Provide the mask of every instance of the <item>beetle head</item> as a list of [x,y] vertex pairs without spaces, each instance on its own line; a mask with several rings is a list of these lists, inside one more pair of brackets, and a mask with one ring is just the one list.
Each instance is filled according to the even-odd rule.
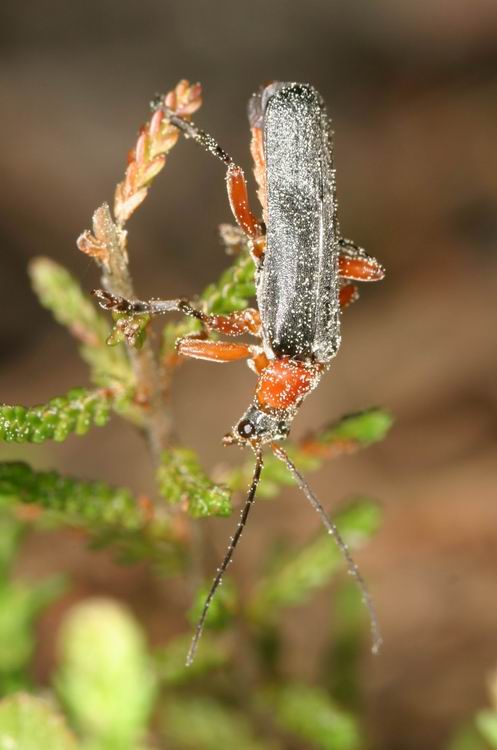
[[248,443],[253,443],[262,444],[276,440],[281,440],[287,437],[290,429],[290,416],[287,410],[275,411],[271,413],[261,410],[257,405],[252,404],[234,427],[231,432],[226,435],[223,442],[227,445],[235,443],[239,445],[244,445]]

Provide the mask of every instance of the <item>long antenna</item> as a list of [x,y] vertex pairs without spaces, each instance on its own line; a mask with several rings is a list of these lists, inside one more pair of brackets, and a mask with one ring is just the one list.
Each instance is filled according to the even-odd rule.
[[341,535],[336,525],[328,516],[325,510],[307,483],[305,479],[292,462],[285,451],[278,445],[272,443],[271,447],[275,456],[285,464],[294,477],[298,485],[312,506],[318,513],[324,526],[333,537],[346,562],[349,574],[354,577],[360,591],[362,600],[369,613],[372,642],[372,652],[377,655],[382,644],[382,640],[376,610],[364,579],[351,554],[349,547]]
[[235,532],[231,539],[223,560],[221,565],[218,569],[210,590],[204,604],[201,615],[196,626],[195,632],[186,659],[186,666],[190,666],[194,660],[199,640],[202,634],[209,607],[226,570],[232,558],[235,549],[245,526],[250,511],[255,499],[256,492],[259,482],[263,465],[262,453],[259,446],[253,447],[256,457],[256,461],[252,479],[245,503],[241,512],[240,518]]

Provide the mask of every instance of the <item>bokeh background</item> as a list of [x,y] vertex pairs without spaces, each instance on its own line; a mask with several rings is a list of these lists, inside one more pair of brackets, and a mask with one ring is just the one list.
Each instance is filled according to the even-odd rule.
[[[9,403],[35,404],[88,381],[72,341],[35,302],[25,268],[31,257],[44,253],[72,268],[88,291],[99,282],[93,263],[76,251],[75,240],[101,201],[110,198],[151,97],[184,77],[204,83],[204,106],[196,118],[250,172],[246,102],[259,83],[273,79],[310,81],[323,93],[334,121],[342,233],[363,245],[388,267],[386,281],[362,290],[362,299],[344,315],[342,349],[329,375],[305,405],[294,427],[297,435],[340,414],[379,404],[393,410],[397,423],[385,443],[329,465],[311,480],[329,509],[358,491],[378,498],[385,512],[382,530],[359,558],[379,608],[386,645],[379,659],[364,653],[363,684],[369,732],[383,750],[442,748],[455,724],[486,703],[486,679],[497,664],[497,351],[495,329],[497,306],[497,3],[493,0],[306,0],[229,1],[107,0],[76,2],[27,0],[0,5],[0,313],[1,399]],[[227,262],[217,238],[216,224],[230,220],[221,166],[190,143],[181,142],[130,227],[130,248],[135,286],[143,296],[193,294],[218,275]],[[32,538],[21,561],[23,572],[34,576],[64,568],[74,580],[73,598],[93,593],[115,594],[131,604],[156,642],[182,629],[189,596],[180,585],[157,583],[145,569],[119,569],[105,553],[88,553],[81,537],[61,533]],[[219,439],[244,410],[253,389],[253,376],[242,363],[221,367],[198,362],[183,367],[174,385],[174,410],[182,440],[197,449],[207,467],[240,458],[222,449]],[[34,448],[0,447],[1,455],[88,478],[102,478],[146,492],[152,479],[149,458],[137,435],[117,420],[87,438]],[[258,504],[238,554],[235,569],[241,581],[251,581],[253,564],[276,536],[303,540],[319,523],[296,492],[287,491],[275,502]],[[330,602],[329,592],[288,616],[288,674],[312,675]],[[45,679],[54,661],[53,642],[60,612],[54,611],[43,620],[36,666],[37,679]],[[220,554],[234,519],[207,524]]]

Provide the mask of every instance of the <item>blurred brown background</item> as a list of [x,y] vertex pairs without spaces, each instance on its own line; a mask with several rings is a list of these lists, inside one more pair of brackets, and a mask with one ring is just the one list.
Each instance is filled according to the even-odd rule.
[[[323,94],[335,123],[341,230],[383,261],[389,272],[384,283],[363,289],[362,298],[344,317],[342,350],[328,377],[305,405],[294,428],[297,435],[343,413],[380,403],[395,412],[396,424],[386,443],[329,465],[311,480],[327,507],[334,507],[349,494],[362,491],[379,498],[386,514],[382,531],[359,557],[380,611],[386,644],[381,658],[364,657],[364,686],[371,732],[383,750],[442,748],[455,723],[486,702],[486,677],[497,664],[497,422],[495,317],[497,310],[497,9],[496,0],[348,0],[217,2],[108,0],[77,2],[27,0],[0,5],[0,180],[1,399],[11,403],[38,403],[87,380],[71,340],[36,303],[29,288],[25,264],[34,255],[46,254],[69,266],[89,291],[99,279],[91,261],[76,252],[75,238],[89,223],[94,208],[112,195],[139,124],[147,117],[149,98],[184,77],[203,82],[205,104],[197,118],[250,171],[245,105],[251,91],[269,79],[311,81]],[[132,268],[137,289],[145,296],[196,293],[228,264],[217,239],[216,225],[230,219],[220,164],[184,141],[177,146],[150,196],[129,227]],[[61,535],[31,540],[23,561],[24,574],[38,575],[57,568],[69,569],[79,593],[108,592],[124,597],[148,623],[155,641],[181,629],[189,595],[179,586],[162,587],[142,571],[116,568],[104,554],[90,555],[77,536]],[[198,448],[206,466],[241,457],[224,452],[219,440],[249,402],[255,380],[243,363],[222,367],[198,362],[184,366],[175,384],[174,409],[184,442]],[[2,457],[23,459],[80,476],[102,478],[142,491],[150,487],[150,461],[138,437],[116,420],[108,427],[58,446],[0,448]],[[250,581],[263,548],[278,534],[302,541],[319,523],[297,493],[287,492],[278,501],[258,504],[235,566],[241,580]],[[312,676],[332,603],[328,594],[288,616],[289,672]],[[53,658],[53,619],[45,623],[37,668],[43,679]],[[209,522],[209,531],[222,551],[233,520]]]

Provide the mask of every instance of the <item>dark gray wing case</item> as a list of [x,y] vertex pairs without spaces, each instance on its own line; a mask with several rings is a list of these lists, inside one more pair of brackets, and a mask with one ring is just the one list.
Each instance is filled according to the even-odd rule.
[[327,363],[335,354],[340,344],[337,264],[339,234],[336,216],[335,181],[332,152],[332,136],[330,124],[323,101],[317,91],[308,84],[278,83],[267,87],[252,102],[251,121],[263,128],[267,186],[267,246],[257,285],[257,299],[261,315],[265,347],[277,357],[287,355],[293,358]]

